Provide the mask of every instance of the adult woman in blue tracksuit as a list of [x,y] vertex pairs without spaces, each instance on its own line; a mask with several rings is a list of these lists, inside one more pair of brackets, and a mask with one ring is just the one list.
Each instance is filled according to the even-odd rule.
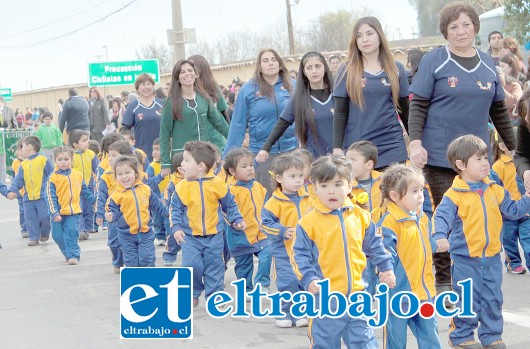
[[[288,75],[288,70],[278,53],[272,49],[262,49],[258,55],[254,77],[241,88],[235,104],[223,158],[232,148],[242,146],[247,128],[250,136],[249,149],[256,155],[260,150],[276,124],[293,91],[291,80]],[[266,188],[269,196],[271,192],[268,170],[273,159],[283,152],[293,150],[298,144],[294,134],[294,127],[291,126],[271,149],[271,155],[268,160],[258,166],[256,170],[256,179]]]

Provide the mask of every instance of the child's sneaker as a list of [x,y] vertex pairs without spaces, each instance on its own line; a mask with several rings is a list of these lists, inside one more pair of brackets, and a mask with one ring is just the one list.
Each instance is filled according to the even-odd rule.
[[473,340],[469,340],[469,341],[464,342],[457,345],[453,345],[449,340],[449,345],[451,348],[464,349],[483,349],[482,345]]
[[193,298],[193,307],[197,307],[199,303],[199,299],[195,298]]
[[80,262],[75,258],[72,258],[68,259],[67,263],[69,264],[67,265],[76,265]]
[[155,243],[157,247],[158,246],[165,246],[165,242],[166,243],[164,239],[157,239]]
[[39,245],[39,241],[37,240],[29,240],[28,242],[28,246],[35,246]]
[[524,274],[526,273],[526,269],[522,266],[518,266],[518,267],[512,269],[508,269],[508,273],[515,274]]
[[21,237],[23,238],[27,238],[29,237],[29,233],[26,231],[22,231],[21,233]]
[[296,320],[295,324],[297,328],[304,327],[308,327],[309,322],[308,322],[307,318],[302,318],[297,320]]
[[114,266],[114,273],[116,274],[120,274],[121,272],[121,268],[116,266]]
[[505,343],[501,340],[498,340],[494,342],[487,346],[484,346],[483,349],[506,349],[506,347]]
[[277,326],[281,328],[291,328],[292,326],[292,321],[289,319],[279,319],[275,320],[276,327]]
[[173,266],[174,264],[174,262],[173,261],[165,260],[164,261],[164,266]]
[[40,238],[40,242],[45,242],[49,240],[49,236],[41,236]]

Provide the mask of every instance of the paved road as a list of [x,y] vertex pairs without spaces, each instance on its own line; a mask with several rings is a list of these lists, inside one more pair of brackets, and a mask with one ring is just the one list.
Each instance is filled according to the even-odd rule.
[[[78,266],[67,266],[53,240],[36,247],[26,247],[27,239],[20,238],[17,219],[18,215],[16,202],[1,199],[0,204],[0,241],[4,247],[0,251],[0,349],[31,349],[96,348],[100,349],[133,348],[272,348],[308,348],[306,329],[280,329],[270,320],[213,319],[205,312],[203,299],[194,314],[194,338],[188,341],[166,340],[119,340],[119,276],[114,274],[110,259],[110,253],[106,245],[106,233],[93,234],[90,240],[81,242],[82,260]],[[505,297],[505,331],[504,338],[510,349],[530,349],[530,277],[526,275],[515,275],[505,274],[503,289]],[[448,321],[441,319],[438,325],[444,348],[448,348],[447,336]],[[227,284],[235,279],[232,261],[227,274]],[[157,265],[161,265],[162,247],[157,247]],[[409,332],[409,348],[417,348],[414,338]],[[383,331],[377,330],[377,335],[380,342]]]

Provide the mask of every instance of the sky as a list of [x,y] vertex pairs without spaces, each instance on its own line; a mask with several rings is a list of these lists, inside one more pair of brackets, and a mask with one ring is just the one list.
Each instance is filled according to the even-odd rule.
[[[0,23],[0,88],[11,88],[13,92],[27,91],[56,86],[84,83],[88,80],[88,63],[102,61],[118,61],[137,60],[135,51],[151,42],[167,44],[167,30],[172,27],[171,0],[20,0],[14,1],[2,0],[2,19]],[[214,40],[224,33],[237,30],[245,30],[257,33],[274,23],[286,19],[286,0],[181,0],[184,28],[195,28],[197,39]],[[341,9],[357,11],[362,8],[372,10],[382,23],[388,39],[411,38],[413,29],[417,32],[416,11],[407,0],[290,0],[294,30],[302,28],[311,20],[324,13]]]

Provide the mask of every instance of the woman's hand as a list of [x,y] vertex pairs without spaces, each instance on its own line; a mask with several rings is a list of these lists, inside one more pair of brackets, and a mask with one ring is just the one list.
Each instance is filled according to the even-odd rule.
[[260,150],[255,159],[257,163],[262,163],[268,160],[269,156],[269,154],[268,152],[264,150]]
[[527,193],[530,193],[530,170],[526,170],[523,174],[523,176],[524,186]]
[[427,164],[428,154],[425,148],[422,147],[422,144],[420,140],[415,140],[410,142],[410,160],[413,166],[418,167],[416,168],[422,169]]
[[334,148],[333,151],[333,155],[339,155],[344,156],[344,151],[340,148]]

